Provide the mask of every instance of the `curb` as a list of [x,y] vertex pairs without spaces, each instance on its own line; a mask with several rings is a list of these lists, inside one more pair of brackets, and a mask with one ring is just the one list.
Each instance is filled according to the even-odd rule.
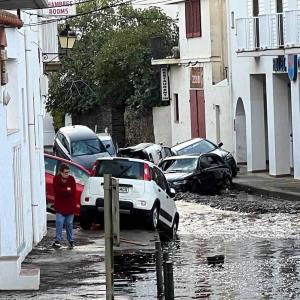
[[257,195],[263,195],[269,197],[285,200],[292,201],[300,201],[300,194],[291,192],[284,192],[277,190],[268,189],[252,186],[247,184],[239,183],[233,183],[233,187],[238,190],[243,191]]

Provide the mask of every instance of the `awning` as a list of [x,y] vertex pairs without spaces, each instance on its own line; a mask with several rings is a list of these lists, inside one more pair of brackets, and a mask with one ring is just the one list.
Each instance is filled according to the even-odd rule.
[[48,7],[47,2],[46,0],[3,0],[5,1],[0,1],[0,9],[39,9],[46,8]]
[[0,10],[0,26],[3,25],[20,28],[23,26],[23,22],[15,15],[6,11],[2,10]]

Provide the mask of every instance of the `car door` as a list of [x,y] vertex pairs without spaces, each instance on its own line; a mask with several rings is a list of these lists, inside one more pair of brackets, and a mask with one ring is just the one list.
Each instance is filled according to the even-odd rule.
[[54,210],[54,196],[53,183],[53,179],[57,171],[58,161],[57,159],[45,155],[44,157],[45,171],[46,192],[46,198],[47,208],[50,210]]
[[201,185],[203,189],[210,189],[214,187],[215,187],[216,181],[216,172],[215,165],[213,160],[209,154],[205,155],[202,155],[200,159],[200,165],[201,171],[200,175]]
[[161,170],[156,167],[154,167],[154,171],[156,179],[158,194],[157,192],[160,202],[160,220],[164,223],[169,227],[173,226],[172,225],[173,216],[174,212],[174,208],[173,210],[174,204],[173,200],[169,195],[169,187],[164,175]]

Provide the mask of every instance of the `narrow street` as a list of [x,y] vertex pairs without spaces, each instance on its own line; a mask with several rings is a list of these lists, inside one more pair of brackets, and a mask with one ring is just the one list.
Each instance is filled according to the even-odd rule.
[[[164,250],[168,251],[173,264],[175,293],[175,299],[299,299],[300,295],[299,273],[300,253],[299,202],[270,199],[235,191],[226,191],[222,195],[210,196],[201,196],[194,194],[178,194],[176,204],[181,216],[178,237],[175,241],[167,241],[161,236]],[[77,246],[72,251],[65,248],[56,250],[51,247],[54,234],[53,224],[49,224],[47,236],[26,259],[25,265],[36,264],[41,268],[41,283],[40,290],[36,292],[0,292],[0,299],[61,299],[62,295],[66,299],[105,299],[104,239],[102,230],[83,231],[76,225],[76,234]],[[157,299],[155,264],[153,249],[138,252],[124,251],[121,255],[115,256],[115,299]],[[128,228],[120,234],[137,241],[139,236],[145,239],[145,232]],[[215,265],[209,264],[207,258],[224,254],[224,263]]]

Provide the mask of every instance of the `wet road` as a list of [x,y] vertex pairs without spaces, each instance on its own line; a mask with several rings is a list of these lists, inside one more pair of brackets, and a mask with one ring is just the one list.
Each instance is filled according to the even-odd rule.
[[[263,198],[233,191],[214,196],[202,196],[191,194],[180,194],[176,196],[180,220],[178,238],[173,241],[164,241],[163,246],[169,253],[173,263],[175,294],[176,299],[296,299],[300,299],[299,269],[300,265],[300,203]],[[36,265],[41,268],[41,283],[39,292],[17,291],[0,292],[0,299],[16,300],[33,299],[43,300],[64,299],[105,299],[105,278],[103,230],[81,231],[77,224],[75,231],[76,241],[76,249],[70,250],[64,245],[63,249],[56,250],[51,247],[54,237],[54,229],[53,225],[48,228],[48,234],[26,259],[24,265]],[[157,299],[155,264],[153,251],[135,251],[115,257],[115,299],[143,299],[148,300]],[[209,265],[207,258],[216,255],[224,255],[224,263],[220,265]],[[137,234],[130,230],[131,238],[137,238]],[[145,239],[145,231],[140,231]]]
[[[300,257],[300,227],[299,202],[278,201],[245,194],[232,192],[222,196],[196,196],[192,194],[178,196],[177,206],[181,217],[177,241],[164,243],[164,248],[168,250],[174,266],[174,275],[175,295],[176,299],[300,299],[300,283],[299,279]],[[153,255],[140,256],[142,257],[119,258],[116,262],[116,293],[131,295],[132,299],[156,299],[156,281]],[[208,264],[207,258],[216,255],[225,255],[224,264],[213,266]]]

